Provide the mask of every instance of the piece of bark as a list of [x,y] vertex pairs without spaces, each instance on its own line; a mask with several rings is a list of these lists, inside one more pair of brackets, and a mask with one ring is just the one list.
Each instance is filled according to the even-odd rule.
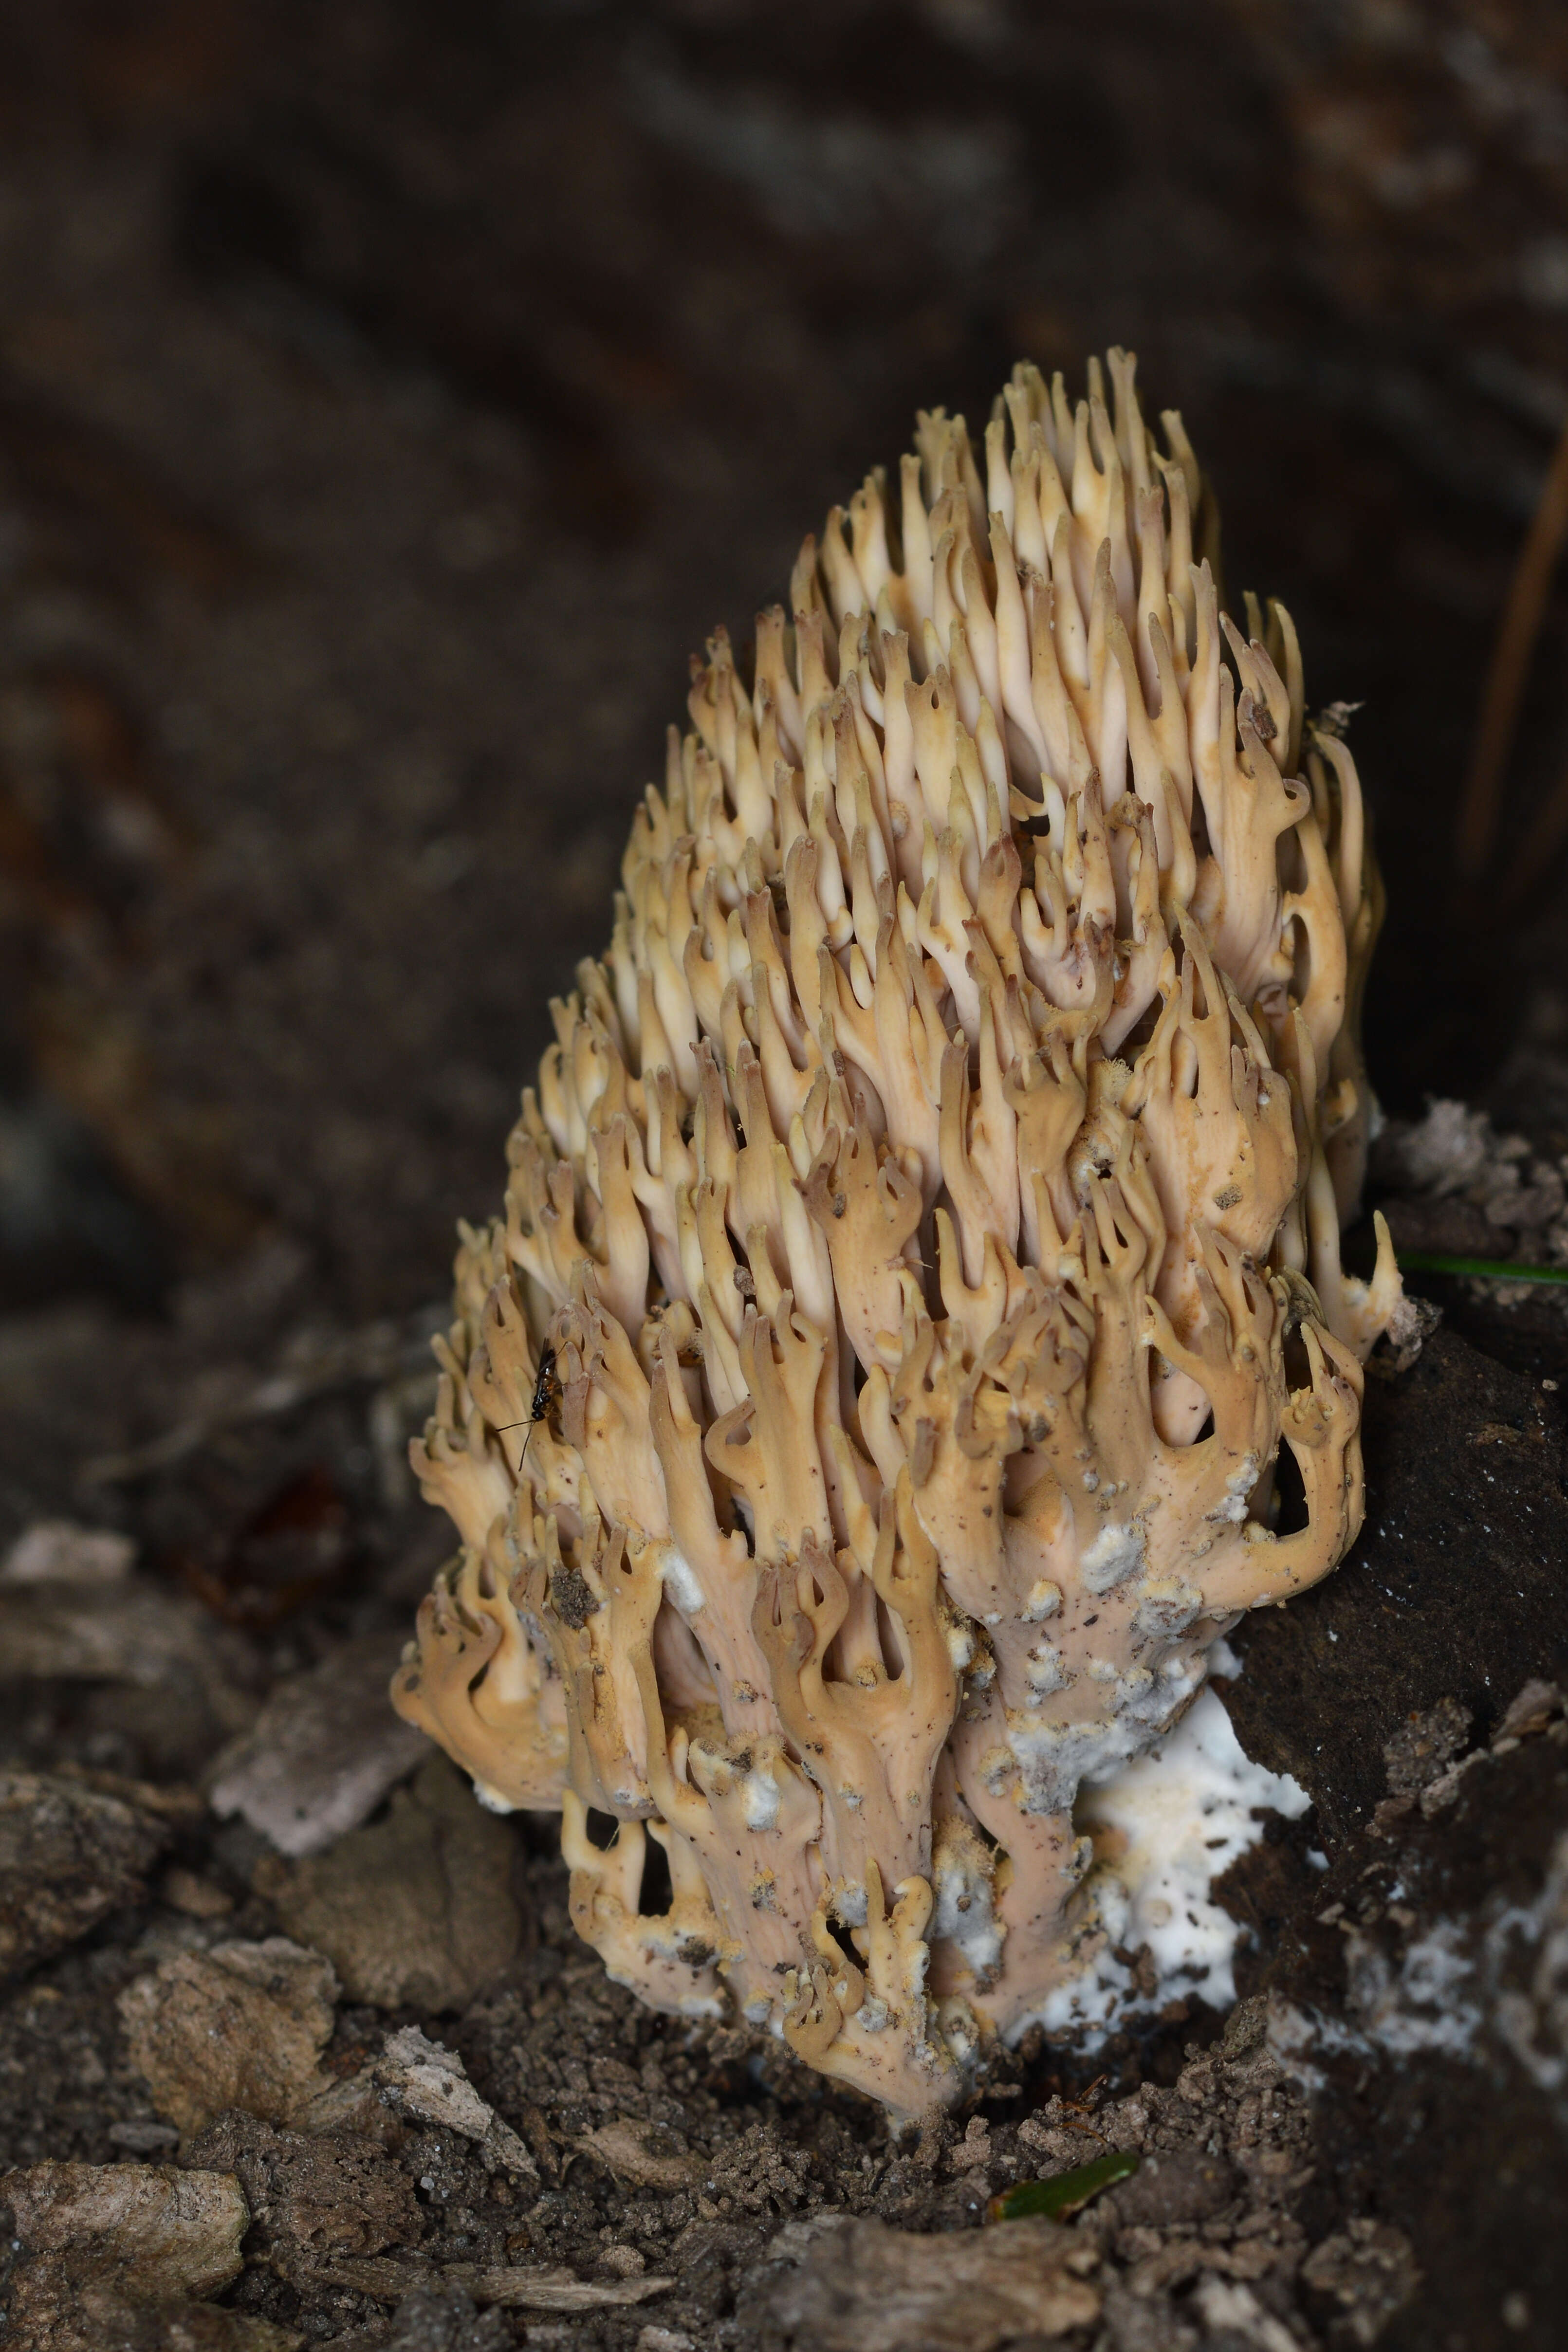
[[242,2187],[253,2220],[249,2252],[263,2255],[276,2273],[300,2290],[323,2278],[344,2258],[371,2257],[417,2244],[423,2233],[423,2216],[406,2175],[380,2147],[359,2133],[339,2132],[315,2137],[273,2127],[249,2114],[229,2109],[199,2133],[187,2150],[191,2163],[234,2173]]
[[65,1949],[112,1911],[144,1899],[144,1874],[169,1843],[169,1826],[130,1804],[59,1776],[0,1770],[0,1977],[23,1969]]
[[201,2300],[229,2285],[242,2269],[241,2243],[251,2217],[239,2182],[231,2172],[132,2164],[106,2165],[47,2162],[0,2175],[0,2207],[7,2208],[17,2260],[8,2287],[6,2341],[37,2352],[137,2352],[187,2344],[193,2352],[279,2352],[288,2340],[275,2330],[271,2340],[224,2331],[224,2314],[207,2326]]
[[[387,2036],[381,2055],[367,2071],[381,2103],[394,2114],[454,2131],[476,2143],[488,2170],[500,2169],[525,2179],[538,2177],[534,2159],[516,2133],[494,2111],[468,2080],[461,2058],[439,2042],[432,2042],[417,2028],[408,2027]],[[326,2111],[326,2102],[312,2109],[312,2121]]]
[[366,1821],[394,1786],[410,1774],[428,1749],[425,1738],[394,1713],[386,1691],[405,1640],[401,1629],[345,1643],[307,1674],[289,1678],[273,1690],[250,1730],[220,1758],[210,1786],[210,1803],[219,1816],[239,1815],[266,1835],[279,1853],[296,1860],[322,1851]]
[[252,1884],[274,1906],[288,1933],[331,1957],[348,1999],[388,2009],[405,2007],[437,2012],[458,2011],[494,1983],[524,1945],[524,1919],[512,1882],[520,1851],[514,1827],[477,1805],[468,1780],[442,1756],[431,1755],[409,1789],[395,1791],[387,1818],[348,1834],[325,1853],[294,1864],[268,1854],[257,1865]]
[[129,1573],[135,1560],[137,1548],[134,1539],[115,1530],[87,1527],[73,1521],[34,1521],[10,1546],[0,1567],[0,1586],[53,1584],[107,1586],[116,1584]]
[[1096,2248],[1054,2222],[1032,2217],[981,2231],[930,2234],[900,2231],[870,2218],[844,2221],[827,2230],[787,2225],[773,2245],[791,2265],[780,2273],[771,2263],[758,2276],[758,2288],[742,2305],[742,2315],[775,2340],[821,2352],[988,2352],[1013,2336],[1048,2336],[1093,2323],[1100,2311],[1100,2295],[1088,2275],[1099,2263]]
[[338,1985],[329,1960],[284,1938],[273,1937],[258,1943],[226,1942],[205,1951],[180,1953],[125,1989],[118,2001],[131,2064],[147,2080],[158,2115],[191,2134],[226,2108],[243,2108],[270,2123],[288,2123],[301,2114],[331,2084],[317,2063],[332,2030]]

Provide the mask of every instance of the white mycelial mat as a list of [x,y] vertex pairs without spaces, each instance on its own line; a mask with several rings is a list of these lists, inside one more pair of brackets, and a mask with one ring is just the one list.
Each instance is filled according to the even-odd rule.
[[[1310,1809],[1311,1798],[1291,1776],[1274,1773],[1246,1757],[1217,1690],[1205,1687],[1176,1727],[1101,1787],[1083,1790],[1075,1811],[1076,1824],[1096,1845],[1092,1889],[1106,1943],[1087,1969],[1058,1989],[1037,2017],[1047,2031],[1101,2027],[1116,2015],[1159,2007],[1177,1994],[1195,1994],[1215,2008],[1228,2008],[1236,2000],[1233,1962],[1241,1927],[1210,1896],[1213,1885],[1239,1856],[1262,1840],[1266,1811],[1296,1819]],[[1131,1952],[1147,1946],[1159,1979],[1152,1990],[1137,1989],[1131,1970],[1112,1955],[1117,1947]],[[1210,1661],[1215,1672],[1237,1672],[1235,1658],[1223,1651]]]

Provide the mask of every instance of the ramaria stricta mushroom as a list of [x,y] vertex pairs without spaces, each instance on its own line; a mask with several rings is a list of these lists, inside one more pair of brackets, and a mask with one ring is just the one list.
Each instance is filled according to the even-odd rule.
[[1217,603],[1209,495],[1177,414],[1145,427],[1130,356],[1115,351],[1077,405],[1027,364],[1015,369],[977,451],[961,418],[923,414],[894,494],[879,472],[810,540],[742,661],[718,633],[631,832],[608,954],[582,964],[510,1142],[505,1215],[463,1234],[437,1410],[413,1460],[462,1539],[422,1610],[394,1696],[498,1807],[560,1809],[574,1922],[615,1978],[656,2008],[693,2017],[736,2011],[822,2071],[910,2116],[961,2095],[989,2037],[1016,2034],[1105,1943],[1102,1900],[1073,1804],[1172,1725],[1204,1684],[1208,1648],[1241,1612],[1285,1601],[1334,1568],[1360,1526],[1362,1361],[1401,1303],[1386,1229],[1370,1283],[1342,1269],[1339,1226],[1358,1195],[1371,1108],[1353,1016],[1379,915],[1355,764],[1334,730],[1307,726],[1296,632],[1278,603],[1237,627]]

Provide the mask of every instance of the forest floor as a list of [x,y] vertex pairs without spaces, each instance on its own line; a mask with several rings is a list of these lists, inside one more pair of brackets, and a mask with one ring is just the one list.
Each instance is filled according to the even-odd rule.
[[[1407,1119],[1433,1092],[1485,1106],[1498,1128],[1447,1192],[1383,1171],[1407,1245],[1524,1257],[1559,1214],[1568,1123],[1567,734],[1550,688],[1568,652],[1568,594],[1552,594],[1504,800],[1478,879],[1457,881],[1452,842],[1490,640],[1568,396],[1568,57],[1552,8],[1105,5],[522,6],[84,0],[0,16],[0,2169],[15,2167],[9,2345],[461,2352],[525,2341],[613,2347],[1102,2344],[1109,2349],[1549,2347],[1568,2294],[1568,1759],[1564,1423],[1568,1323],[1555,1295],[1422,1278],[1445,1319],[1415,1363],[1368,1381],[1366,1529],[1328,1585],[1241,1628],[1228,1706],[1247,1752],[1311,1794],[1225,1883],[1244,1932],[1232,2014],[1182,2002],[1089,2053],[1025,2044],[970,2111],[900,2145],[873,2112],[744,2036],[649,2017],[574,1941],[548,1823],[488,1817],[384,1710],[383,1684],[447,1538],[412,1492],[403,1450],[429,1405],[453,1221],[499,1199],[505,1128],[575,959],[602,943],[626,821],[705,632],[779,592],[799,537],[939,399],[977,416],[1020,352],[1078,374],[1085,351],[1133,344],[1152,404],[1179,404],[1222,498],[1229,581],[1282,593],[1301,628],[1311,698],[1350,701],[1391,902],[1366,1018],[1373,1080]],[[995,2192],[1117,2147],[1145,2161],[1051,2239],[1010,2301],[977,2232]],[[291,1862],[287,1821],[338,1802],[347,1825]],[[909,2233],[952,2240],[925,2287]]]

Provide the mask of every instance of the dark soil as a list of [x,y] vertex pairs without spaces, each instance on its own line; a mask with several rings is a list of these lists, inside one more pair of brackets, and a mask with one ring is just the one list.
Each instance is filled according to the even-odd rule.
[[[977,415],[1017,352],[1076,372],[1089,348],[1132,344],[1152,404],[1179,403],[1222,496],[1228,581],[1284,594],[1302,632],[1310,694],[1351,701],[1390,896],[1366,1024],[1374,1081],[1396,1111],[1437,1090],[1485,1101],[1548,1155],[1568,1150],[1568,735],[1552,687],[1568,649],[1568,587],[1553,593],[1486,873],[1460,883],[1450,847],[1491,634],[1568,396],[1568,39],[1547,0],[1412,0],[1408,6],[928,0],[917,6],[279,0],[64,0],[0,13],[0,1547],[41,1517],[124,1528],[147,1590],[196,1630],[143,1672],[79,1656],[0,1688],[0,1766],[79,1776],[77,1876],[0,2011],[0,2163],[167,2161],[173,2145],[126,2058],[115,1996],[173,1951],[280,1928],[260,1839],[205,1811],[197,1784],[276,1682],[407,1619],[446,1542],[409,1492],[401,1445],[425,1412],[453,1221],[497,1198],[510,1109],[576,958],[601,942],[628,810],[680,705],[686,653],[721,618],[742,641],[807,528],[937,400]],[[1230,1706],[1245,1745],[1316,1800],[1234,1873],[1243,2009],[1167,2015],[1091,2055],[1028,2048],[977,2109],[910,2145],[769,2051],[644,2015],[573,1941],[547,1832],[514,1823],[521,1948],[478,1998],[416,2014],[344,1999],[327,2063],[346,2078],[398,2023],[443,2038],[534,2155],[538,2184],[510,2180],[449,2129],[405,2126],[343,2165],[391,2231],[378,2294],[308,2252],[321,2170],[253,2116],[210,2127],[268,2213],[225,2302],[314,2343],[743,2347],[816,2328],[795,2273],[833,2263],[833,2214],[965,2230],[997,2189],[1110,2144],[1224,2161],[1228,2203],[1086,2210],[1112,2352],[1300,2340],[1476,2351],[1555,2343],[1566,2304],[1568,1800],[1561,1718],[1490,1746],[1522,1685],[1565,1674],[1564,1314],[1434,1277],[1447,1320],[1411,1370],[1368,1382],[1366,1532],[1330,1585],[1243,1628]],[[677,2281],[646,2304],[567,2317],[474,2308],[460,2265],[506,2262]],[[581,2144],[622,2117],[657,2133],[687,2186],[637,2186]]]

